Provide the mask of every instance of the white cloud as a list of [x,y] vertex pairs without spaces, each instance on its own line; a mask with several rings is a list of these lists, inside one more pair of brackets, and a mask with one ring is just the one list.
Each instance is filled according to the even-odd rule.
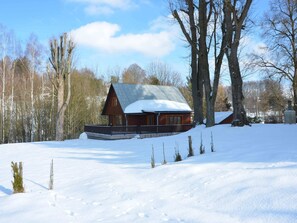
[[161,57],[169,54],[174,49],[175,45],[174,41],[176,37],[175,33],[175,29],[172,31],[164,29],[157,32],[149,32],[137,34],[132,33],[126,34],[118,34],[121,29],[119,25],[106,22],[93,22],[74,30],[70,32],[73,39],[77,44],[83,46],[96,49],[103,52],[112,54],[119,53],[139,53],[147,56],[156,57]]
[[89,15],[95,15],[102,14],[106,15],[107,14],[113,14],[116,9],[125,10],[132,8],[136,6],[136,3],[133,2],[133,0],[66,0],[69,2],[80,3],[84,5],[85,5],[84,11]]
[[91,15],[96,15],[100,14],[107,15],[112,14],[114,12],[111,8],[107,7],[100,6],[94,5],[90,5],[86,7],[85,6],[84,12],[85,10],[86,14]]

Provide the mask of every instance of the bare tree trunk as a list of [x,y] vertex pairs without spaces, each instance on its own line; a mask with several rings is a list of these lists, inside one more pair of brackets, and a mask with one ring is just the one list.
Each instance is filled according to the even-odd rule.
[[2,130],[1,128],[2,136],[2,143],[6,142],[5,141],[5,95],[6,87],[5,89],[6,85],[6,56],[4,55],[2,59]]
[[[292,83],[293,89],[293,101],[294,99],[293,103],[294,109],[297,113],[297,68],[296,66],[295,68],[293,80],[293,85]],[[297,62],[297,60],[295,63],[297,67]]]
[[64,85],[61,79],[60,79],[58,83],[57,96],[58,105],[57,110],[58,110],[56,120],[56,140],[58,141],[62,141],[64,138],[64,116],[66,108],[66,106],[64,106]]
[[237,126],[242,126],[249,123],[248,122],[246,117],[246,113],[243,104],[244,97],[243,95],[242,84],[242,79],[240,71],[237,55],[233,53],[229,56],[227,56],[228,59],[229,69],[231,76],[232,95],[233,107],[233,121],[232,125]]
[[[55,39],[50,42],[51,58],[50,56],[49,60],[55,72],[55,75],[51,77],[52,82],[57,92],[57,97],[58,103],[56,121],[56,140],[61,142],[64,138],[64,118],[66,109],[70,101],[71,93],[71,85],[70,78],[72,70],[72,56],[75,46],[71,39],[69,41],[65,32],[60,38],[59,45],[57,40]],[[64,91],[66,85],[67,89],[67,97],[65,101],[64,95]]]
[[44,100],[45,100],[44,96],[45,92],[44,79],[44,75],[42,75],[41,80],[42,81],[41,86],[41,113],[40,124],[39,139],[40,141],[44,141],[45,140],[43,136],[44,136],[44,132],[46,127],[45,124],[45,104]]
[[[51,120],[56,120],[57,113],[55,109],[56,108],[55,104],[56,104],[55,92],[55,88],[53,84],[52,89],[52,94],[51,109]],[[51,122],[51,126],[50,124],[51,130],[51,139],[54,139],[55,137],[56,126],[56,122],[52,121]]]
[[9,143],[13,142],[13,136],[15,133],[13,131],[13,126],[16,124],[13,122],[17,121],[15,120],[14,107],[14,84],[15,68],[15,60],[12,65],[11,74],[11,93],[10,112],[10,121],[9,128],[8,141]]
[[32,142],[34,141],[35,129],[35,121],[34,113],[35,115],[34,102],[34,83],[35,67],[34,69],[35,63],[34,61],[35,59],[33,55],[33,69],[30,73],[30,91],[31,107],[31,111],[30,117],[31,115],[30,122],[30,126],[31,130],[30,141]]
[[212,91],[210,77],[209,69],[208,56],[208,49],[206,41],[207,35],[207,27],[208,23],[207,14],[207,4],[205,0],[200,0],[199,3],[199,25],[198,23],[200,37],[199,35],[199,48],[198,59],[200,64],[199,67],[199,74],[203,74],[203,80],[205,93],[206,107],[206,126],[209,127],[214,125],[214,104],[212,98]]
[[200,67],[198,59],[197,38],[197,27],[195,21],[195,8],[193,0],[186,0],[185,2],[187,6],[187,11],[181,10],[186,13],[188,17],[190,26],[190,33],[186,30],[185,26],[178,13],[176,9],[172,10],[172,14],[178,22],[183,33],[187,41],[191,47],[191,76],[192,92],[194,111],[194,122],[197,123],[202,124],[204,119],[203,110],[203,76],[201,72],[199,72],[199,67]]
[[194,121],[199,124],[202,124],[203,122],[204,117],[203,112],[203,88],[202,73],[198,71],[199,67],[197,63],[198,62],[197,41],[197,27],[196,27],[194,15],[195,15],[194,10],[194,5],[192,0],[188,1],[187,0],[188,4],[189,17],[191,36],[191,43],[190,41],[191,49],[191,68],[192,92],[194,111]]
[[233,5],[230,0],[225,0],[224,4],[225,32],[227,44],[226,50],[226,54],[228,61],[229,70],[231,79],[232,89],[233,113],[233,119],[232,126],[243,126],[249,124],[247,119],[245,110],[243,105],[243,101],[244,97],[242,91],[242,78],[238,58],[238,49],[241,36],[241,32],[244,25],[244,22],[247,16],[247,14],[253,0],[246,0],[243,6],[241,11],[236,8],[237,1],[233,1]]

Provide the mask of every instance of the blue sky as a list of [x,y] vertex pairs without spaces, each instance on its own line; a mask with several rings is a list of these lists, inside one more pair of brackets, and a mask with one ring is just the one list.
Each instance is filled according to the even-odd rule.
[[[49,39],[55,36],[56,37],[64,32],[70,32],[74,40],[77,44],[76,57],[76,67],[82,67],[86,66],[96,71],[100,74],[106,74],[108,69],[112,69],[117,66],[123,69],[135,62],[144,68],[151,62],[158,60],[168,63],[185,78],[189,72],[188,61],[187,57],[188,53],[178,26],[171,21],[168,17],[170,13],[167,0],[52,0],[48,1],[32,0],[9,0],[1,4],[0,23],[8,28],[13,30],[18,38],[24,43],[27,41],[31,33],[33,33],[38,36],[40,42],[47,48]],[[266,7],[267,0],[256,1],[253,7],[256,13],[261,14]]]

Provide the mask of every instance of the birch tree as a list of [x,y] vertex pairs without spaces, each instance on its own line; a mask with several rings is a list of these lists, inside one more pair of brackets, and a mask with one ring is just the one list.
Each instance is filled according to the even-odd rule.
[[41,53],[42,47],[40,43],[39,43],[36,35],[31,34],[27,43],[26,50],[26,55],[29,61],[29,71],[28,69],[30,84],[30,133],[31,131],[30,137],[30,141],[33,142],[35,137],[36,125],[35,120],[35,116],[34,95],[34,79],[36,75],[39,64],[40,66],[41,60]]
[[20,46],[17,41],[15,37],[16,36],[12,36],[12,42],[11,40],[12,46],[12,60],[11,65],[9,70],[11,83],[10,100],[10,115],[9,122],[8,141],[10,143],[15,142],[15,127],[16,117],[15,106],[16,108],[15,101],[15,72],[17,59],[19,55],[18,51],[20,48]]
[[[50,41],[50,49],[51,55],[49,59],[51,65],[54,71],[54,72],[51,76],[51,80],[54,87],[57,93],[57,105],[56,126],[56,140],[61,142],[64,138],[64,118],[65,112],[69,103],[71,95],[71,74],[73,65],[72,64],[73,56],[75,45],[73,41],[68,37],[67,33],[62,34],[59,39],[60,40],[54,39]],[[64,94],[66,90],[66,97]]]
[[1,64],[1,68],[0,66],[1,72],[1,78],[2,82],[1,85],[2,89],[1,100],[1,137],[0,142],[3,143],[6,141],[6,133],[5,129],[6,125],[6,115],[7,107],[6,96],[7,90],[6,88],[8,67],[9,57],[9,50],[10,52],[12,34],[7,28],[1,25],[0,26],[0,44]]

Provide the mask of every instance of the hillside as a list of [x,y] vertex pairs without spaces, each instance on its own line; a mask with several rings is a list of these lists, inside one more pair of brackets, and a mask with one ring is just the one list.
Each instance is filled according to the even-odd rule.
[[[51,222],[141,222],[158,223],[156,222],[213,223],[247,222],[292,223],[297,222],[297,125],[266,125],[258,124],[251,127],[233,128],[228,125],[224,125],[207,128],[199,126],[188,132],[173,136],[147,139],[138,139],[111,141],[89,140],[78,139],[61,142],[46,142],[0,145],[0,222],[26,222],[30,223]],[[22,161],[24,166],[24,181],[26,194],[12,194],[12,175],[10,165],[11,161]],[[47,190],[48,185],[51,159],[54,159],[54,191]],[[195,149],[195,156],[187,159],[188,135],[193,136],[193,145]],[[174,147],[178,147],[184,160],[178,163],[173,163]],[[152,144],[154,147],[157,166],[152,170],[150,166]],[[199,148],[201,133],[206,151],[205,155],[199,155]],[[160,165],[163,159],[162,150],[164,142],[168,165]],[[211,133],[213,134],[215,153],[210,153],[210,144]]]

